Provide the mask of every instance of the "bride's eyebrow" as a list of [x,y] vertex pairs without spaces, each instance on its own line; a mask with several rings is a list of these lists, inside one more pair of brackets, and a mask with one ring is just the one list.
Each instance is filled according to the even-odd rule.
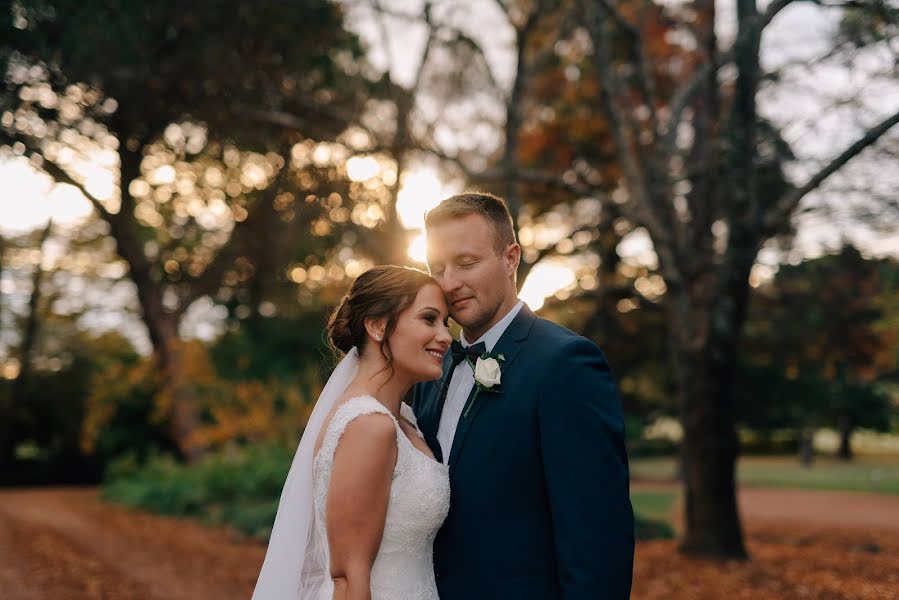
[[427,306],[422,308],[419,312],[419,314],[423,314],[428,312],[432,312],[436,317],[442,317],[445,322],[448,316],[439,309],[435,307]]

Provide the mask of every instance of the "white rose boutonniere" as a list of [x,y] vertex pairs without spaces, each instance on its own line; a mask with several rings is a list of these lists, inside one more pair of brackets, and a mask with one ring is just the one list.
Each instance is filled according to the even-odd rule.
[[492,357],[487,359],[479,358],[477,360],[474,369],[475,380],[485,389],[490,389],[494,386],[500,384],[501,380],[501,372],[498,360]]
[[502,374],[500,364],[505,360],[503,354],[497,354],[485,353],[474,363],[469,359],[469,363],[473,370],[474,374],[476,388],[468,405],[462,416],[466,419],[477,397],[481,391],[498,392],[501,381]]

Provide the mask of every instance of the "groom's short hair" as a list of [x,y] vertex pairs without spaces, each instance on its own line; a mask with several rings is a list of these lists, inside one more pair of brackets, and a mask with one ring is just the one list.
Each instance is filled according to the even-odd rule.
[[487,220],[492,226],[494,231],[494,245],[499,253],[511,244],[516,243],[512,217],[504,200],[492,194],[483,192],[467,192],[452,196],[444,200],[434,208],[427,212],[425,216],[425,225],[427,229],[437,225],[473,214],[478,214]]

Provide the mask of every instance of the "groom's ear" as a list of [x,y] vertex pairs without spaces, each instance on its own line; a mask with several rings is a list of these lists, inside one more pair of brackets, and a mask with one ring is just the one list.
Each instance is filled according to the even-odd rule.
[[506,247],[504,251],[503,257],[506,268],[509,275],[515,275],[517,272],[521,257],[521,246],[517,243],[513,243]]

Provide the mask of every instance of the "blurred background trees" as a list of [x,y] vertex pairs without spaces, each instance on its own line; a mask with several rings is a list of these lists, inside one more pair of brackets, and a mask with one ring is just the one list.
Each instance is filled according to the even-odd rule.
[[[0,101],[0,166],[17,175],[3,180],[0,326],[0,458],[4,481],[96,480],[110,460],[130,454],[137,463],[161,451],[192,461],[209,451],[276,442],[291,446],[330,363],[321,334],[326,315],[351,279],[373,264],[395,262],[423,267],[423,212],[454,191],[473,186],[505,196],[521,233],[521,294],[533,308],[597,341],[609,357],[620,382],[632,452],[652,449],[640,432],[658,418],[676,416],[682,423],[687,552],[721,557],[745,556],[735,499],[734,468],[740,440],[764,450],[786,429],[794,452],[815,428],[832,427],[842,435],[841,455],[850,456],[853,429],[895,427],[897,294],[895,219],[897,9],[880,1],[824,8],[793,2],[751,3],[500,0],[471,5],[454,0],[275,3],[110,3],[41,0],[0,4],[0,49],[5,81]],[[50,198],[52,208],[17,229],[9,224],[36,197]],[[787,22],[798,17],[820,25],[813,41],[794,41]],[[83,204],[79,218],[63,218]]]
[[740,411],[754,430],[765,431],[788,428],[804,433],[805,460],[809,458],[809,434],[817,427],[828,426],[840,432],[839,457],[849,460],[852,456],[850,441],[853,429],[861,427],[882,431],[889,430],[893,404],[884,381],[895,378],[897,331],[886,324],[891,273],[896,267],[895,261],[865,259],[856,248],[847,244],[838,253],[782,267],[771,282],[758,288],[750,312],[743,356],[746,363],[738,396]]
[[[250,294],[262,284],[250,284],[259,271],[271,273],[296,250],[289,243],[329,207],[310,194],[327,190],[334,174],[318,167],[293,142],[301,138],[334,140],[347,126],[316,111],[322,103],[353,114],[361,109],[375,83],[346,73],[341,63],[365,68],[356,37],[342,29],[338,8],[327,2],[308,3],[302,13],[287,5],[253,7],[246,3],[232,11],[226,3],[141,5],[63,2],[12,5],[13,26],[8,57],[7,103],[17,106],[5,128],[7,143],[58,182],[71,184],[90,200],[106,227],[137,291],[141,311],[162,376],[160,402],[170,406],[172,434],[182,452],[191,456],[201,449],[188,438],[198,424],[197,407],[184,374],[179,327],[188,307],[200,298],[230,287],[245,286]],[[268,125],[269,116],[288,109],[294,115],[291,128]],[[107,171],[95,172],[98,161]],[[320,177],[326,190],[316,189]]]

